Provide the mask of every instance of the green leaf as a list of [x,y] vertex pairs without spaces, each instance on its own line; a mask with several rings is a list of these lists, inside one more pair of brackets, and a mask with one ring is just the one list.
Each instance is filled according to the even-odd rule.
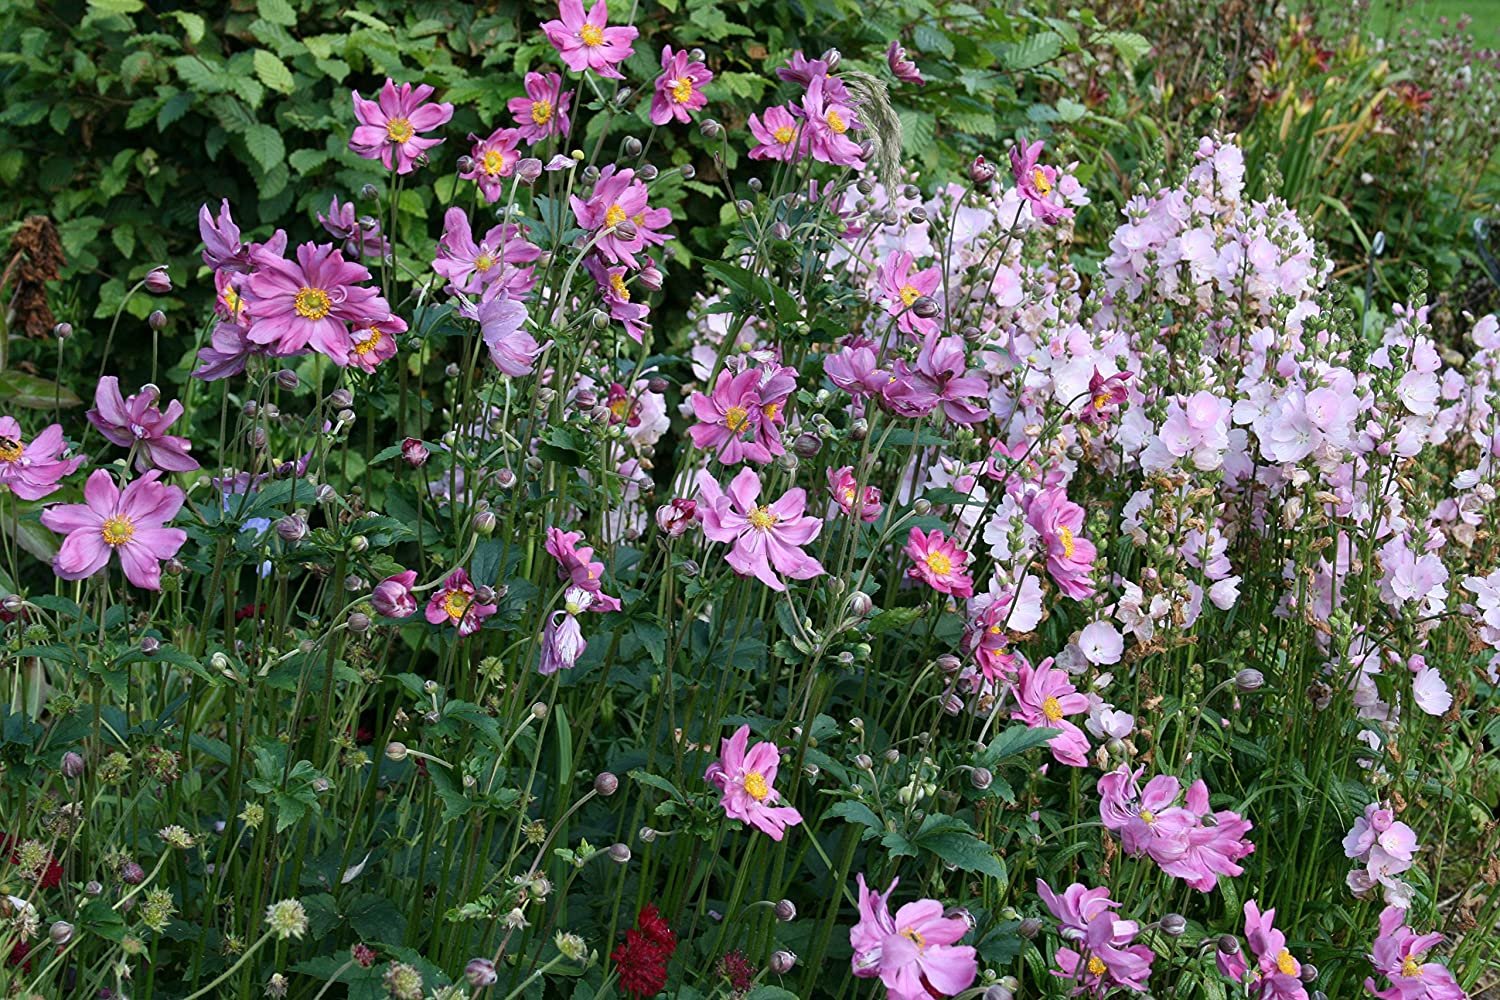
[[67,409],[81,404],[79,397],[69,389],[49,380],[16,370],[0,371],[0,399],[4,399],[7,404],[33,409],[50,409],[56,404]]
[[918,847],[935,855],[945,862],[965,871],[988,875],[1004,882],[1008,879],[1007,869],[1002,859],[966,823],[954,816],[935,813],[927,815],[912,842]]
[[1096,45],[1107,45],[1114,48],[1127,65],[1132,68],[1151,50],[1152,44],[1150,40],[1138,33],[1126,31],[1105,31],[1092,39]]
[[297,25],[297,14],[289,0],[259,0],[257,7],[260,16],[271,23],[280,25],[284,27],[291,27]]
[[393,903],[384,896],[376,893],[362,893],[353,900],[347,911],[348,921],[355,931],[367,942],[393,943],[402,941],[405,935],[406,919]]
[[1048,728],[1033,728],[1019,724],[1010,727],[998,734],[976,758],[976,764],[989,768],[1004,760],[1044,744],[1053,737],[1057,736],[1060,730]]
[[264,49],[256,49],[253,54],[253,63],[257,75],[268,88],[284,93],[291,93],[295,85],[292,73],[276,55]]
[[638,769],[628,772],[630,777],[639,783],[664,792],[674,799],[680,799],[685,801],[685,796],[668,780]]
[[878,635],[890,630],[908,627],[926,613],[926,607],[902,607],[883,610],[877,614],[867,623],[866,632],[872,635]]
[[244,138],[247,151],[264,173],[268,173],[283,161],[285,155],[284,143],[276,127],[266,124],[256,124],[245,131]]
[[172,11],[171,16],[175,18],[185,31],[188,41],[193,45],[199,44],[205,36],[206,24],[204,18],[197,14],[186,11]]
[[138,12],[145,7],[143,0],[89,0],[89,7],[93,10],[106,14],[126,14]]
[[836,816],[841,817],[851,822],[863,825],[876,832],[882,834],[885,830],[885,826],[876,814],[867,806],[863,803],[853,799],[846,799],[836,803],[826,811],[825,816]]
[[1006,68],[1015,71],[1033,69],[1050,61],[1058,56],[1062,49],[1062,37],[1056,33],[1051,31],[1035,34],[1005,46],[1001,61]]

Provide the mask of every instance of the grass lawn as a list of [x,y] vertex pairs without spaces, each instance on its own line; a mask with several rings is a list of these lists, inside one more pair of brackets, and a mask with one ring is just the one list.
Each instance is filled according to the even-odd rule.
[[[1438,17],[1446,17],[1451,25],[1466,13],[1474,19],[1469,31],[1479,45],[1500,50],[1500,0],[1389,0],[1374,0],[1370,17],[1371,28],[1378,34],[1384,34],[1408,25],[1423,27],[1436,33]],[[1338,0],[1320,0],[1320,2],[1338,2]]]

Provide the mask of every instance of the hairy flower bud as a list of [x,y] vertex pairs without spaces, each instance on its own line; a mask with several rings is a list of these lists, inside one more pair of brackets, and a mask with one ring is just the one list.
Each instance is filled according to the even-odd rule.
[[[290,391],[297,389],[300,381],[296,372],[290,369],[281,369],[276,373],[275,378],[278,385],[283,389]],[[347,407],[348,404],[339,404]]]
[[1182,915],[1175,913],[1168,913],[1160,919],[1160,927],[1163,933],[1170,937],[1179,937],[1186,931],[1187,921]]
[[84,773],[86,764],[84,757],[75,751],[67,751],[62,758],[60,768],[63,775],[68,778],[73,779],[80,777]]
[[408,749],[405,744],[398,741],[391,741],[386,747],[384,752],[386,757],[393,762],[400,762],[406,759],[408,755]]
[[639,157],[643,151],[643,145],[639,139],[634,136],[627,136],[622,143],[622,151],[625,156],[632,158]]
[[275,524],[275,531],[282,540],[289,543],[299,542],[307,536],[309,529],[305,517],[295,513],[278,519]]
[[631,859],[631,852],[629,847],[623,843],[614,843],[608,850],[608,854],[611,859],[617,863],[622,864],[628,863]]
[[608,771],[597,774],[593,782],[593,788],[600,797],[610,797],[618,790],[619,783],[616,775]]
[[171,291],[173,286],[167,268],[163,265],[159,265],[148,272],[143,281],[145,288],[155,294],[164,294]]
[[53,329],[53,335],[60,340],[64,340],[71,336],[73,332],[73,328],[70,322],[58,322]]
[[789,899],[781,899],[775,904],[774,911],[777,920],[784,922],[790,922],[796,918],[797,912],[795,904]]
[[1217,950],[1222,954],[1227,956],[1239,954],[1241,946],[1237,937],[1227,934],[1221,936],[1217,942]]
[[465,967],[465,980],[472,987],[481,988],[493,985],[499,980],[494,963],[490,960],[485,958],[474,958]]
[[976,767],[970,773],[970,782],[973,787],[978,790],[986,790],[993,784],[993,773],[984,767]]
[[348,617],[347,622],[350,632],[356,634],[362,634],[368,631],[372,624],[371,620],[366,614],[357,611],[351,613]]
[[148,327],[154,331],[159,332],[165,328],[167,324],[167,319],[166,314],[160,309],[151,311],[147,318]]
[[161,647],[160,640],[152,636],[146,636],[141,639],[139,645],[140,650],[145,654],[149,656],[153,655],[159,651]]
[[1234,680],[1236,687],[1243,692],[1254,692],[1264,685],[1264,676],[1260,671],[1253,668],[1245,668],[1236,673]]
[[968,167],[968,174],[971,181],[977,186],[988,185],[996,176],[996,169],[994,165],[988,162],[984,156],[978,154]]
[[58,920],[49,927],[49,938],[56,947],[64,947],[72,940],[74,932],[74,926],[66,921]]
[[476,514],[473,521],[476,532],[483,537],[488,537],[493,534],[497,526],[497,517],[492,511],[485,510]]
[[795,966],[797,962],[797,957],[794,953],[784,950],[778,950],[771,955],[770,968],[778,975],[787,975]]

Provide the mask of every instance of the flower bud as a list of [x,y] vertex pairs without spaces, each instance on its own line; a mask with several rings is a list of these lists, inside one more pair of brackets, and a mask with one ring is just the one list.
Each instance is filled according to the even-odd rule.
[[993,784],[993,773],[984,767],[976,767],[970,773],[970,782],[973,787],[978,790],[986,790]]
[[639,139],[633,136],[627,136],[622,144],[622,150],[625,156],[632,158],[639,157],[643,151],[643,145]]
[[304,517],[294,513],[276,520],[275,529],[277,534],[284,542],[293,543],[301,541],[308,533],[308,526]]
[[988,162],[984,156],[978,154],[970,164],[968,168],[968,174],[971,181],[977,186],[983,186],[989,184],[996,175],[996,169],[994,165]]
[[705,138],[714,139],[720,136],[723,131],[722,126],[715,120],[711,118],[706,118],[701,121],[699,128],[700,134]]
[[1018,934],[1025,939],[1034,939],[1041,931],[1043,927],[1042,921],[1035,917],[1028,917],[1021,920],[1017,929]]
[[544,719],[547,715],[549,710],[547,704],[543,702],[534,702],[530,708],[530,712],[533,717],[538,720]]
[[931,502],[925,498],[919,498],[913,503],[912,510],[919,516],[924,516],[930,513],[932,508]]
[[347,622],[350,632],[357,634],[362,634],[366,632],[370,629],[372,623],[370,618],[366,614],[357,611],[351,613],[348,617]]
[[167,318],[163,310],[153,310],[148,316],[147,322],[150,329],[154,331],[159,332],[165,328],[167,324]]
[[74,926],[66,921],[58,920],[49,927],[49,938],[56,947],[64,947],[72,940],[74,932]]
[[790,922],[796,918],[797,912],[795,904],[789,899],[781,899],[775,904],[774,911],[777,920],[784,922]]
[[155,294],[164,294],[171,291],[173,286],[167,270],[165,266],[157,266],[147,273],[143,281],[147,290]]
[[690,163],[685,163],[679,169],[679,175],[685,180],[690,180],[694,178],[696,174],[694,166]]
[[1253,668],[1245,668],[1236,673],[1234,683],[1239,690],[1247,693],[1255,691],[1262,687],[1264,683],[1264,676],[1260,671]]
[[369,546],[369,542],[367,537],[363,535],[357,535],[349,540],[349,548],[352,553],[362,553],[368,550]]
[[957,656],[950,654],[942,654],[936,658],[934,662],[936,666],[942,673],[951,675],[959,671],[962,667],[962,663]]
[[408,755],[408,749],[405,744],[398,741],[391,741],[387,746],[384,751],[386,758],[394,762],[400,762],[406,759]]
[[610,797],[617,791],[619,783],[616,775],[608,771],[597,774],[593,782],[593,788],[600,797]]
[[475,592],[475,602],[485,605],[494,604],[497,598],[496,590],[488,585],[484,585],[477,588]]
[[473,158],[468,155],[461,155],[456,162],[456,166],[458,174],[465,174],[473,172],[475,165]]
[[793,444],[793,450],[795,454],[804,459],[812,459],[820,452],[823,442],[819,435],[807,432],[798,435]]
[[1185,919],[1182,915],[1175,913],[1168,913],[1160,919],[1160,930],[1169,937],[1179,937],[1185,932],[1187,924]]
[[794,953],[784,950],[778,950],[771,955],[770,968],[778,975],[786,975],[794,968],[798,960]]
[[614,225],[613,230],[616,236],[625,241],[633,240],[638,235],[638,228],[635,222],[627,218]]
[[74,751],[68,751],[63,756],[61,762],[61,771],[64,776],[71,779],[76,779],[84,773],[86,764],[83,756]]
[[982,995],[982,1000],[1014,1000],[1014,996],[1011,990],[1002,985],[996,984],[987,988]]
[[161,647],[160,640],[152,636],[145,636],[140,641],[139,648],[144,653],[149,656],[153,655],[159,651]]
[[873,765],[873,761],[869,755],[861,753],[856,755],[853,759],[853,762],[858,769],[868,771],[872,769]]
[[98,880],[89,880],[84,887],[85,894],[92,897],[97,897],[101,895],[104,887]]
[[520,183],[529,185],[537,180],[543,171],[543,163],[539,158],[528,157],[519,161],[516,168],[516,175]]
[[623,843],[614,843],[608,850],[609,857],[615,862],[621,864],[628,863],[631,859],[631,852],[629,847]]
[[1319,976],[1319,971],[1316,966],[1310,963],[1302,963],[1300,966],[1299,977],[1302,982],[1306,984],[1310,984],[1316,981]]
[[485,538],[493,534],[497,526],[497,517],[492,511],[485,510],[475,515],[474,520],[474,527],[477,533]]
[[465,966],[465,980],[471,987],[480,988],[494,985],[499,979],[494,964],[491,960],[483,958],[474,958]]
[[401,445],[401,453],[404,461],[414,468],[418,468],[425,464],[430,456],[430,452],[422,441],[416,438],[407,437]]
[[[300,381],[298,376],[295,371],[288,369],[280,369],[275,376],[275,380],[280,387],[289,391],[295,390],[298,386]],[[349,405],[347,403],[339,405]]]
[[834,72],[840,64],[842,56],[840,51],[836,48],[831,47],[822,54],[821,60],[827,64],[827,72]]
[[71,324],[67,322],[58,322],[53,329],[53,335],[60,340],[64,340],[71,336],[73,332],[73,328]]
[[128,885],[140,885],[145,879],[146,871],[135,861],[126,861],[120,867],[119,874],[121,881]]
[[1218,952],[1226,956],[1235,955],[1239,953],[1241,949],[1240,943],[1237,937],[1227,934],[1221,936],[1217,942],[1217,948]]
[[650,844],[656,840],[659,834],[654,828],[647,826],[642,826],[638,832],[638,838],[644,843]]
[[936,301],[930,297],[923,295],[914,300],[911,307],[913,314],[921,318],[932,318],[938,316],[940,312],[940,308]]

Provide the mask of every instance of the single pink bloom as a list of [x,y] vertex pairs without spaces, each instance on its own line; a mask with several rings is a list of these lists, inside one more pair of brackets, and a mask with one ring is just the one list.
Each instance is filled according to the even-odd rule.
[[500,199],[504,190],[503,180],[513,175],[521,158],[518,149],[523,137],[520,129],[500,127],[483,139],[471,134],[469,139],[474,143],[470,155],[472,163],[469,170],[459,174],[464,178],[475,182],[487,203],[494,203]]
[[219,322],[211,332],[210,343],[199,350],[197,357],[202,364],[190,374],[204,381],[213,381],[239,374],[244,371],[248,357],[267,354],[266,347],[249,342],[245,328],[240,322]]
[[779,750],[773,742],[759,742],[747,749],[750,727],[744,724],[729,738],[722,741],[720,758],[705,771],[705,779],[721,792],[720,804],[729,818],[745,822],[777,841],[781,840],[787,827],[801,824],[802,816],[795,808],[778,804],[784,799],[773,786],[780,763]]
[[1220,877],[1241,875],[1244,871],[1238,862],[1256,849],[1246,836],[1252,828],[1252,823],[1231,810],[1210,811],[1207,785],[1200,779],[1190,786],[1186,798],[1186,811],[1194,816],[1196,823],[1186,832],[1184,847],[1178,858],[1161,864],[1162,870],[1168,874],[1181,879],[1197,891],[1209,892],[1216,888]]
[[568,532],[550,526],[546,533],[545,549],[558,562],[560,578],[568,579],[574,587],[593,595],[594,611],[619,611],[621,606],[618,599],[601,592],[604,563],[593,559],[594,551],[592,547],[580,544],[584,538],[581,532]]
[[904,551],[915,563],[906,573],[909,578],[921,580],[940,593],[966,598],[973,596],[973,583],[965,566],[970,554],[960,549],[939,530],[935,529],[925,534],[920,528],[912,527]]
[[826,59],[808,59],[800,49],[793,53],[787,64],[777,69],[775,74],[782,80],[799,84],[805,89],[811,86],[814,80],[820,81],[830,99],[843,103],[849,103],[851,99],[842,80],[829,74],[832,67]]
[[634,26],[607,26],[608,13],[606,0],[598,0],[585,15],[581,0],[559,0],[559,19],[546,22],[541,27],[569,70],[580,72],[591,69],[602,77],[624,79],[617,67],[634,53],[632,43],[640,34]]
[[745,461],[767,463],[775,456],[756,430],[764,415],[760,390],[760,374],[755,368],[736,373],[726,369],[719,373],[711,394],[694,392],[689,400],[697,421],[689,430],[694,447],[712,452],[721,463],[732,465]]
[[532,290],[535,280],[533,268],[519,266],[538,260],[540,248],[528,241],[519,226],[509,223],[493,226],[476,244],[467,213],[459,207],[452,207],[444,214],[444,233],[438,244],[432,269],[449,280],[456,291],[471,294],[489,293],[493,290],[512,298],[522,298]]
[[1104,376],[1096,368],[1091,377],[1089,385],[1089,399],[1078,417],[1085,422],[1097,425],[1106,424],[1118,406],[1128,399],[1128,382],[1134,376],[1130,371]]
[[887,255],[877,269],[877,283],[882,302],[888,314],[896,318],[896,326],[902,332],[915,337],[921,337],[939,330],[941,325],[936,317],[919,317],[911,308],[919,298],[934,296],[942,284],[941,270],[936,265],[914,272],[915,260],[911,253],[903,250]]
[[246,273],[251,269],[250,246],[241,242],[241,231],[233,219],[228,199],[222,199],[217,219],[211,212],[207,204],[201,205],[199,215],[199,232],[204,244],[202,258],[205,264],[214,269]]
[[808,142],[803,125],[784,104],[766,108],[759,116],[752,114],[748,121],[749,131],[757,143],[749,152],[749,158],[754,159],[793,162],[800,160],[806,153]]
[[390,315],[390,310],[377,289],[363,284],[371,279],[370,272],[360,264],[349,262],[330,244],[318,246],[307,242],[298,247],[296,261],[266,257],[259,260],[257,270],[246,282],[248,319],[246,341],[268,348],[275,357],[295,354],[310,346],[342,367],[348,365],[351,347],[350,325]]
[[781,591],[787,588],[777,573],[799,580],[812,579],[825,573],[823,566],[800,548],[818,536],[823,523],[818,517],[804,516],[806,494],[800,487],[789,490],[770,505],[758,505],[761,482],[753,469],[746,467],[731,481],[727,494],[706,470],[701,470],[697,477],[705,535],[712,541],[733,544],[726,561],[738,574],[756,577],[774,590]]
[[669,45],[664,47],[661,56],[662,74],[657,78],[650,111],[650,120],[658,127],[674,120],[685,124],[691,121],[691,112],[702,109],[708,102],[701,89],[715,77],[704,63],[691,60],[687,52],[682,50],[675,51]]
[[558,610],[548,616],[544,631],[537,671],[544,676],[549,676],[563,670],[571,670],[588,647],[578,617],[565,610]]
[[1012,170],[1018,191],[1030,206],[1033,215],[1040,223],[1051,224],[1073,216],[1073,210],[1054,195],[1059,176],[1055,168],[1039,163],[1044,146],[1043,141],[1039,140],[1024,147],[1013,146],[1010,151]]
[[508,109],[515,117],[521,136],[531,145],[553,135],[567,135],[570,129],[569,107],[573,92],[562,90],[562,77],[556,73],[533,72],[526,73],[524,80],[525,96],[510,99],[507,103]]
[[185,530],[165,527],[176,516],[186,499],[183,490],[159,482],[160,472],[153,470],[119,490],[107,469],[98,469],[86,480],[83,504],[59,504],[42,511],[41,524],[66,536],[53,561],[55,573],[64,580],[80,580],[94,575],[105,567],[113,553],[118,555],[127,580],[138,588],[160,590],[160,563],[175,556],[187,539]]
[[[619,169],[612,163],[603,168],[588,198],[570,196],[570,204],[578,224],[589,236],[597,253],[612,264],[624,263],[633,268],[638,267],[636,255],[649,245],[661,245],[671,237],[659,230],[672,222],[670,209],[652,209],[648,203],[648,189],[631,168]],[[619,227],[627,221],[632,224],[625,231]]]
[[477,591],[466,572],[461,568],[455,570],[448,575],[430,599],[426,609],[425,619],[432,624],[448,624],[456,626],[460,637],[467,636],[480,629],[484,621],[496,612],[497,605],[478,603]]
[[200,464],[190,456],[191,443],[187,438],[166,433],[168,428],[178,420],[184,411],[182,402],[173,400],[164,412],[158,406],[160,391],[152,384],[141,391],[125,400],[120,393],[117,376],[103,376],[96,385],[95,404],[85,415],[107,440],[123,448],[136,448],[135,466],[140,473],[156,468],[166,472],[185,472],[200,469]]
[[898,40],[893,40],[887,50],[886,55],[888,67],[897,80],[918,86],[923,86],[925,81],[914,61],[910,59]]
[[643,303],[632,301],[632,293],[627,283],[630,271],[625,265],[609,266],[597,257],[591,256],[585,260],[585,268],[594,279],[607,307],[610,317],[622,324],[628,336],[638,343],[642,342],[649,325],[646,321],[651,309]]
[[811,80],[799,106],[792,109],[806,119],[809,150],[814,159],[836,165],[863,169],[864,163],[860,148],[846,133],[863,128],[853,107],[845,103],[827,89],[828,77],[819,76]]
[[658,507],[655,515],[658,526],[663,533],[672,538],[681,537],[698,518],[697,502],[693,499],[674,498],[670,503]]
[[1380,913],[1378,930],[1368,957],[1376,972],[1385,977],[1390,984],[1385,990],[1377,990],[1373,978],[1366,978],[1365,989],[1380,1000],[1465,1000],[1466,995],[1448,968],[1439,962],[1424,961],[1427,952],[1442,942],[1443,936],[1437,933],[1418,935],[1405,921],[1406,911],[1396,906],[1388,906]]
[[897,363],[898,382],[907,377],[920,393],[934,397],[950,421],[964,425],[980,423],[988,417],[988,383],[979,373],[968,369],[963,338],[959,336],[940,337],[934,329],[926,335],[915,369],[908,369],[903,361]]
[[396,337],[407,331],[408,327],[405,321],[393,315],[357,323],[350,337],[349,365],[371,373],[380,364],[394,356],[397,351]]
[[1077,692],[1065,671],[1051,666],[1052,661],[1049,657],[1033,668],[1023,660],[1018,669],[1015,690],[1017,706],[1011,713],[1012,718],[1022,721],[1030,728],[1047,728],[1059,730],[1048,742],[1054,757],[1059,763],[1077,767],[1087,767],[1088,740],[1084,733],[1065,716],[1086,713],[1089,707],[1087,697]]
[[60,424],[51,424],[28,443],[23,437],[19,423],[12,416],[2,416],[0,420],[0,490],[8,489],[23,500],[39,500],[57,490],[62,479],[77,470],[84,460],[82,456],[63,458],[67,450]]
[[1038,532],[1047,551],[1046,565],[1049,573],[1062,592],[1075,600],[1084,600],[1093,594],[1092,569],[1098,553],[1093,543],[1080,536],[1084,519],[1084,509],[1068,500],[1065,490],[1058,486],[1043,490],[1034,496],[1027,509],[1027,522]]
[[846,347],[838,353],[824,356],[824,372],[835,385],[857,399],[869,395],[879,395],[892,381],[894,377],[890,371],[879,367],[875,352],[869,347]]
[[979,598],[971,601],[970,614],[966,624],[963,642],[964,648],[970,652],[983,677],[991,683],[1000,680],[1013,681],[1018,663],[1017,656],[1010,649],[1010,639],[1007,627],[1014,602],[1012,593],[996,599],[982,593]]
[[859,921],[849,932],[853,951],[852,970],[857,977],[879,977],[886,988],[888,1000],[931,1000],[935,997],[952,997],[970,988],[978,972],[977,953],[973,947],[956,944],[969,932],[969,923],[961,916],[947,916],[945,906],[935,899],[921,899],[904,905],[891,915],[887,902],[896,885],[895,880],[883,895],[871,892],[859,875]]
[[377,612],[387,617],[400,619],[409,617],[416,613],[417,604],[413,589],[417,576],[416,570],[409,570],[390,576],[381,581],[372,592],[372,605]]
[[1088,992],[1101,997],[1119,986],[1135,992],[1144,992],[1154,954],[1147,946],[1131,944],[1141,928],[1136,922],[1119,919],[1112,910],[1120,905],[1108,898],[1108,889],[1086,889],[1081,883],[1072,883],[1060,896],[1044,881],[1038,879],[1037,890],[1044,903],[1058,921],[1065,940],[1084,945],[1082,953],[1070,947],[1058,947],[1055,956],[1058,967],[1052,974],[1075,983],[1073,994]]
[[881,490],[868,484],[861,490],[850,465],[827,471],[830,495],[845,515],[852,514],[870,524],[879,518],[882,508]]
[[431,86],[424,84],[414,87],[409,83],[403,83],[398,90],[394,80],[388,78],[376,101],[364,100],[357,91],[352,92],[355,115],[360,123],[352,133],[348,148],[366,159],[380,159],[385,167],[403,175],[411,172],[429,149],[441,144],[445,140],[425,138],[422,134],[440,127],[452,118],[453,106],[447,103],[429,103],[428,98],[435,92]]
[[1256,901],[1251,900],[1244,903],[1246,940],[1257,964],[1257,971],[1251,974],[1242,951],[1228,956],[1221,950],[1217,952],[1216,963],[1221,972],[1236,983],[1250,983],[1251,995],[1261,1000],[1307,1000],[1307,993],[1300,979],[1301,965],[1286,947],[1285,935],[1274,928],[1275,909],[1259,912]]
[[507,298],[497,297],[479,303],[475,317],[480,324],[482,338],[488,349],[493,363],[502,373],[511,377],[520,377],[533,372],[538,358],[551,343],[539,344],[531,334],[524,329],[528,313],[524,304]]

